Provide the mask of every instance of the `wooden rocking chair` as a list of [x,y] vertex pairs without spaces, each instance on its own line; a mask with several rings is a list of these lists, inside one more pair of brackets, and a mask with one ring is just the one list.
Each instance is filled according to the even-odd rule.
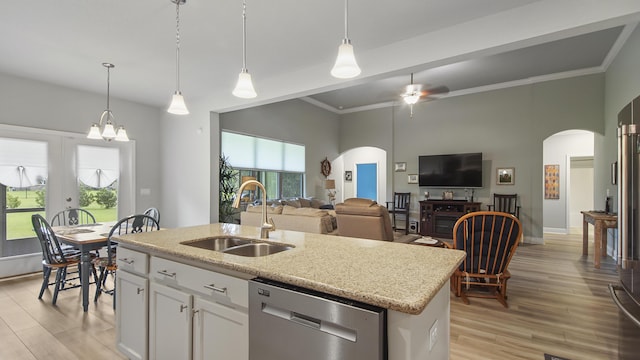
[[453,233],[453,248],[465,251],[467,255],[460,267],[456,269],[451,279],[451,284],[456,296],[461,297],[465,304],[469,304],[468,297],[496,298],[504,307],[508,307],[506,299],[507,282],[511,276],[507,268],[513,256],[522,236],[521,222],[514,216],[506,213],[489,211],[480,211],[467,214],[461,217],[454,226]]

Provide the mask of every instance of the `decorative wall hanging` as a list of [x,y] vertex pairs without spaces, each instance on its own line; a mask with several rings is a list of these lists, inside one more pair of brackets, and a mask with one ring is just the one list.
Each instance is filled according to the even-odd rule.
[[511,167],[507,168],[497,168],[496,170],[497,184],[500,185],[514,185],[515,183],[515,177],[514,179],[515,172],[515,168]]
[[559,199],[559,165],[544,165],[544,169],[545,183],[544,182],[545,190],[545,199]]

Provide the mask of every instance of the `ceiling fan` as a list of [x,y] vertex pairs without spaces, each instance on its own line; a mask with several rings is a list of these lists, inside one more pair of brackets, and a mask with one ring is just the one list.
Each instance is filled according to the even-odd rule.
[[413,73],[411,73],[411,79],[410,84],[406,86],[405,92],[402,96],[403,100],[409,105],[411,109],[410,116],[413,117],[413,105],[416,104],[422,97],[426,100],[431,100],[436,99],[433,95],[443,95],[449,93],[449,88],[445,86],[439,86],[423,90],[421,84],[414,84],[413,79]]

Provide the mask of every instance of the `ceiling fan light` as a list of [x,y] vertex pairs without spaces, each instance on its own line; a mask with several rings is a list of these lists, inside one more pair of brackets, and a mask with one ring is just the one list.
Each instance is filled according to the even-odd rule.
[[232,93],[235,96],[241,98],[255,98],[257,95],[252,83],[251,76],[247,69],[242,69],[238,77],[238,81]]
[[406,104],[412,105],[416,104],[420,98],[420,94],[418,93],[414,93],[405,95],[404,96],[403,98]]
[[100,133],[100,127],[97,123],[93,123],[87,136],[88,139],[93,139],[97,140],[102,139],[102,137]]
[[340,46],[339,45],[338,53],[335,64],[331,71],[331,75],[337,78],[352,78],[357,76],[362,72],[358,65],[355,58],[353,48],[349,40],[345,38]]
[[184,115],[189,114],[189,112],[187,108],[183,97],[180,91],[177,91],[173,94],[171,103],[167,111],[168,112],[172,114],[180,115]]
[[115,140],[117,141],[124,142],[128,142],[129,140],[125,129],[124,126],[120,126],[117,130]]

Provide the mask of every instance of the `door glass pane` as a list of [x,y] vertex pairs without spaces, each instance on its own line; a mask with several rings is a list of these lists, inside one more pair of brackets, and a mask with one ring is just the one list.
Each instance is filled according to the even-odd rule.
[[117,217],[119,166],[119,148],[79,145],[77,146],[77,154],[78,190],[79,207],[89,211],[93,214],[97,222],[117,221]]
[[47,178],[47,142],[7,138],[0,138],[0,253],[1,257],[38,252],[38,246],[31,222],[31,215],[35,213],[44,214]]

